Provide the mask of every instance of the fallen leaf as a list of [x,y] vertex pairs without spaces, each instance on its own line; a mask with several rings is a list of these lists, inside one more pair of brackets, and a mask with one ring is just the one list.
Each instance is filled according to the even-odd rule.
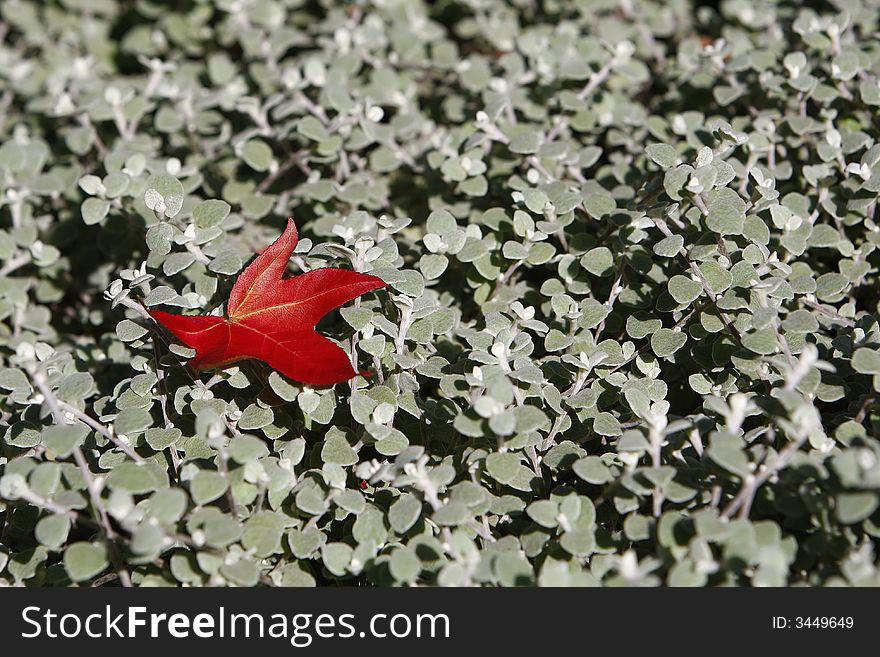
[[350,379],[357,374],[344,350],[315,331],[316,323],[331,310],[371,290],[383,287],[387,284],[379,277],[338,268],[320,268],[298,275],[284,278],[290,256],[298,241],[297,229],[292,217],[281,236],[258,256],[238,277],[230,293],[226,317],[177,315],[161,311],[150,311],[151,315],[186,345],[197,351],[190,364],[197,369],[217,368],[248,358],[262,360],[287,377],[307,384],[330,385]]

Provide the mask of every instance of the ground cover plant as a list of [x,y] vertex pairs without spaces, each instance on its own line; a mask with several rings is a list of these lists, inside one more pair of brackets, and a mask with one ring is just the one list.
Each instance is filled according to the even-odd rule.
[[[818,2],[724,0],[717,9],[684,0],[372,0],[137,0],[5,0],[0,12],[0,586],[596,585],[877,585],[880,520],[880,222],[880,49],[877,0]],[[302,320],[322,347],[283,371],[266,348],[212,370],[168,322],[234,322],[245,313],[236,288],[256,256],[285,234],[291,216],[299,230],[286,275],[374,281]]]

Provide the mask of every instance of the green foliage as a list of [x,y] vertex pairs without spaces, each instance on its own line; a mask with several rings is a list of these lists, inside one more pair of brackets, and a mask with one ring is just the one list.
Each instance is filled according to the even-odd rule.
[[[680,0],[314,2],[257,0],[175,3],[5,0],[0,6],[4,35],[0,56],[0,585],[273,585],[879,585],[877,540],[880,535],[880,229],[876,212],[880,186],[878,0],[829,2],[825,13],[785,0],[726,0],[717,11]],[[390,283],[337,312],[319,327],[375,375],[331,388],[309,388],[250,361],[198,375],[185,367],[192,350],[175,343],[150,320],[144,306],[180,312],[220,312],[236,274],[279,233],[288,214],[296,216],[302,238],[291,262],[296,271],[331,265],[373,273]]]

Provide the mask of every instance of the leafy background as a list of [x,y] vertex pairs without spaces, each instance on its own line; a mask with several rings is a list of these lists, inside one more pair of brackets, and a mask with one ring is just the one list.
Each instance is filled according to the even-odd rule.
[[[0,585],[110,585],[878,585],[880,430],[880,229],[876,215],[880,178],[880,50],[877,0],[814,2],[725,0],[718,10],[683,1],[230,0],[175,2],[100,0],[4,1],[0,7],[0,412]],[[329,265],[375,273],[391,285],[356,301],[319,326],[375,375],[331,388],[306,388],[253,361],[199,377],[185,367],[189,351],[156,329],[141,305],[179,312],[220,312],[237,272],[280,233],[287,215],[295,215],[303,238],[291,263],[294,271]]]

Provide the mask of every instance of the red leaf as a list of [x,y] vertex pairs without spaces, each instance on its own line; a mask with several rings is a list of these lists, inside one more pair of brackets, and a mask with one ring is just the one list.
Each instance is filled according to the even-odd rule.
[[290,256],[299,240],[293,219],[289,219],[285,232],[240,274],[231,292],[227,309],[228,317],[176,315],[160,311],[150,311],[151,315],[186,345],[197,351],[190,364],[198,369],[221,367],[248,358],[262,360],[287,377],[313,385],[329,385],[349,379],[357,374],[343,349],[313,330],[318,321],[331,310],[371,290],[383,287],[387,284],[379,277],[336,268],[321,268],[296,276],[284,278]]

